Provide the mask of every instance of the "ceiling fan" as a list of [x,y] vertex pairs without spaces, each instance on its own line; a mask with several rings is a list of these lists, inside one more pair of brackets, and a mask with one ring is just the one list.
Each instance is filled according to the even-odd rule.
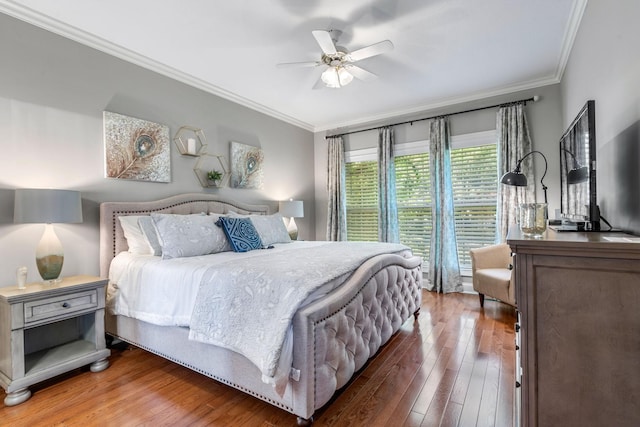
[[376,75],[354,64],[355,62],[384,53],[393,49],[393,42],[386,40],[362,48],[351,52],[342,47],[336,46],[337,39],[342,32],[338,30],[313,30],[312,34],[323,52],[319,61],[284,63],[277,64],[278,68],[297,67],[307,67],[326,66],[327,68],[322,74],[318,82],[314,85],[314,89],[322,87],[323,84],[328,87],[333,88],[340,88],[350,83],[354,77],[364,81],[368,81],[377,78]]

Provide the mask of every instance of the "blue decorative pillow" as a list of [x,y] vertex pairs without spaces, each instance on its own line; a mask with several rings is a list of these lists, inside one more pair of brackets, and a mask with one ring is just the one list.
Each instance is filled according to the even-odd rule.
[[262,242],[253,224],[249,218],[242,218],[220,217],[216,223],[218,226],[222,227],[227,238],[235,252],[245,252],[262,248]]

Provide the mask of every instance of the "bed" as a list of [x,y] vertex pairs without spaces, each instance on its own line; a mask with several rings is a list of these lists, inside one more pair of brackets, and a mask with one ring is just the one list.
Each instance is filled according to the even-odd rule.
[[[410,316],[417,317],[420,309],[422,280],[421,258],[411,255],[409,250],[371,256],[354,270],[339,277],[341,284],[323,295],[308,299],[294,312],[287,330],[290,338],[290,367],[286,368],[285,383],[277,386],[264,380],[265,371],[243,355],[226,347],[190,339],[190,327],[180,324],[160,324],[114,309],[117,299],[124,291],[114,279],[109,283],[106,320],[106,331],[111,336],[156,354],[265,401],[297,416],[300,425],[312,423],[314,412],[323,406],[391,337]],[[115,275],[116,260],[127,257],[128,246],[119,217],[159,214],[198,215],[272,215],[269,206],[249,204],[225,199],[209,194],[183,194],[156,201],[136,202],[105,202],[100,205],[100,270],[103,277]],[[304,246],[299,251],[311,250],[304,247],[321,244],[308,242],[292,242],[277,246],[271,256],[276,256],[281,246],[290,251],[297,244]],[[155,264],[163,265],[153,257],[147,257]],[[250,318],[254,312],[246,312],[243,316]],[[225,253],[220,256],[233,257],[233,253]]]

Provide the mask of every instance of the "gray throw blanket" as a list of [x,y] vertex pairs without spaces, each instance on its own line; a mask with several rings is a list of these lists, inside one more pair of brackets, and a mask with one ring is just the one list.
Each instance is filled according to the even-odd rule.
[[295,313],[308,296],[328,282],[353,271],[368,259],[378,254],[403,252],[408,247],[398,244],[355,242],[334,242],[319,246],[273,253],[264,249],[265,255],[231,262],[209,268],[203,278],[192,315],[189,338],[194,340],[221,346],[242,354],[257,366],[265,377],[274,377],[287,331]]

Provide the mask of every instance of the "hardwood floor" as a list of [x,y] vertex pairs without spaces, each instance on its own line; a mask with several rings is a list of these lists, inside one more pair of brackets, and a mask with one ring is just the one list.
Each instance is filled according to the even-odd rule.
[[[514,358],[514,310],[508,305],[489,300],[480,309],[477,295],[459,294],[440,295],[424,291],[422,309],[417,324],[411,318],[401,329],[331,402],[316,413],[314,426],[511,426],[513,412]],[[296,417],[259,400],[138,348],[113,349],[108,370],[97,373],[79,370],[33,387],[31,399],[17,407],[0,407],[0,426],[19,426],[294,426]]]

